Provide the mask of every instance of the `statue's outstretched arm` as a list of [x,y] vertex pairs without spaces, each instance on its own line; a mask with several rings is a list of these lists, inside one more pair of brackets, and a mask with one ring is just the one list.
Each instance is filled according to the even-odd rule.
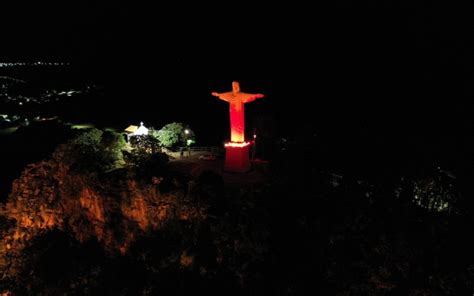
[[212,92],[211,95],[217,97],[222,100],[227,101],[228,101],[226,94],[227,93],[222,93]]
[[245,103],[251,102],[257,99],[262,98],[265,96],[262,94],[247,94],[247,95],[243,101]]

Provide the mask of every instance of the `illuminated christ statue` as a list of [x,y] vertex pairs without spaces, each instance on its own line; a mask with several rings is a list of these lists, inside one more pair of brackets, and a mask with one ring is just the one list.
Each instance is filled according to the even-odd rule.
[[223,93],[212,92],[212,95],[217,97],[222,100],[229,102],[230,106],[230,116],[231,138],[231,142],[245,142],[244,130],[245,132],[244,108],[244,104],[255,100],[264,96],[263,94],[254,94],[244,93],[240,91],[239,82],[234,81],[232,84],[232,91]]

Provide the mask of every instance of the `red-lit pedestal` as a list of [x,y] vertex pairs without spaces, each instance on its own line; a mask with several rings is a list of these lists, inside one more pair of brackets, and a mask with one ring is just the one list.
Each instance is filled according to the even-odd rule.
[[229,142],[225,144],[226,154],[225,156],[224,171],[229,172],[241,173],[248,172],[251,166],[250,167],[249,151],[250,143],[246,142]]

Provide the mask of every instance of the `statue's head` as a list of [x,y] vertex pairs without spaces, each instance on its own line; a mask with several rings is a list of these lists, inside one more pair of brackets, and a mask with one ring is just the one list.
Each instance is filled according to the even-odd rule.
[[240,92],[240,87],[239,82],[235,81],[233,81],[232,84],[232,89],[234,93]]

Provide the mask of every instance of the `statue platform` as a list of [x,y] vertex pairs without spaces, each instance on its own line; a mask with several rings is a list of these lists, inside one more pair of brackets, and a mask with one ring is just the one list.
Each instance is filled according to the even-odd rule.
[[250,142],[229,142],[225,144],[226,154],[225,153],[224,172],[239,173],[244,173],[249,171],[251,167],[250,162],[249,152]]

